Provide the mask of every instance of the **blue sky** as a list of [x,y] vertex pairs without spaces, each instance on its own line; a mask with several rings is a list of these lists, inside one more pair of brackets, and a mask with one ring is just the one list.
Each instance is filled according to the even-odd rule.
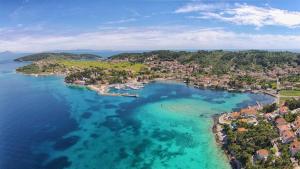
[[260,0],[238,1],[210,1],[152,0],[91,0],[87,1],[81,0],[0,0],[0,51],[37,52],[43,51],[58,50],[90,49],[97,50],[143,50],[166,49],[300,49],[300,1],[288,0],[274,0],[264,1]]

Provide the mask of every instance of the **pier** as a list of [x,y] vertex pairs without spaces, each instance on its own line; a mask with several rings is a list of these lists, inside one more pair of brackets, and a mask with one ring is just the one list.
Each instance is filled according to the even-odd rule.
[[101,93],[101,95],[108,96],[120,96],[129,97],[133,97],[137,98],[140,96],[136,94],[122,93]]

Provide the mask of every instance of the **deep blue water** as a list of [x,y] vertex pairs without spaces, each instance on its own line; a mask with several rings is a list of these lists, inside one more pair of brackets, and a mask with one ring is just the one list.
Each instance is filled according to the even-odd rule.
[[63,77],[35,77],[22,75],[15,72],[15,68],[24,64],[13,62],[10,57],[1,57],[0,62],[0,169],[59,169],[63,168],[82,169],[87,169],[158,168],[229,168],[227,161],[222,152],[216,145],[211,130],[212,123],[211,116],[214,114],[239,108],[259,102],[267,103],[272,102],[272,98],[265,95],[233,93],[228,92],[189,88],[182,84],[174,83],[153,83],[148,85],[143,89],[136,91],[141,97],[137,99],[125,97],[103,97],[90,90],[66,87],[63,81]]

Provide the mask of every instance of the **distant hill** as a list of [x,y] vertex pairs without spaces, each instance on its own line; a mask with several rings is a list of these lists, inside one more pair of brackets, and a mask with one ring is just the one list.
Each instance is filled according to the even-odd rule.
[[64,59],[77,60],[96,60],[101,58],[102,57],[94,54],[80,54],[66,53],[62,52],[60,53],[41,53],[33,54],[25,56],[15,59],[15,61],[37,61],[45,59],[58,58]]
[[256,50],[234,51],[215,50],[209,51],[202,50],[196,51],[178,51],[162,50],[153,51],[140,53],[123,53],[111,56],[109,59],[114,60],[114,59],[127,60],[133,62],[138,62],[142,63],[153,60],[160,61],[177,61],[183,64],[188,64],[192,63],[200,65],[204,67],[208,67],[210,66],[214,69],[219,72],[229,72],[231,68],[235,68],[243,70],[258,69],[271,69],[277,66],[282,67],[286,65],[296,67],[300,65],[300,53],[297,53],[285,51],[270,51]]
[[98,55],[103,57],[104,58],[105,58],[122,53],[140,53],[148,51],[146,50],[125,50],[127,51],[121,50],[98,50],[82,49],[78,49],[74,50],[60,50],[50,51],[46,51],[44,52],[51,53],[68,53],[81,54],[86,53]]

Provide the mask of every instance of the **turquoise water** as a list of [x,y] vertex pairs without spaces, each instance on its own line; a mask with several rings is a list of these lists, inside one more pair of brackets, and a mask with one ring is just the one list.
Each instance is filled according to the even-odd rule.
[[273,100],[270,96],[254,94],[230,93],[223,91],[217,91],[191,88],[179,83],[168,83],[160,82],[148,84],[143,89],[136,91],[130,91],[140,94],[139,98],[101,96],[92,91],[64,86],[63,77],[38,77],[26,76],[16,73],[12,70],[20,64],[5,60],[0,63],[0,168],[11,169],[59,169],[63,168],[74,169],[146,169],[150,168],[157,169],[226,169],[230,167],[224,154],[216,144],[211,128],[213,124],[212,115],[226,111],[231,111],[249,105],[253,105],[257,101],[267,103]]

